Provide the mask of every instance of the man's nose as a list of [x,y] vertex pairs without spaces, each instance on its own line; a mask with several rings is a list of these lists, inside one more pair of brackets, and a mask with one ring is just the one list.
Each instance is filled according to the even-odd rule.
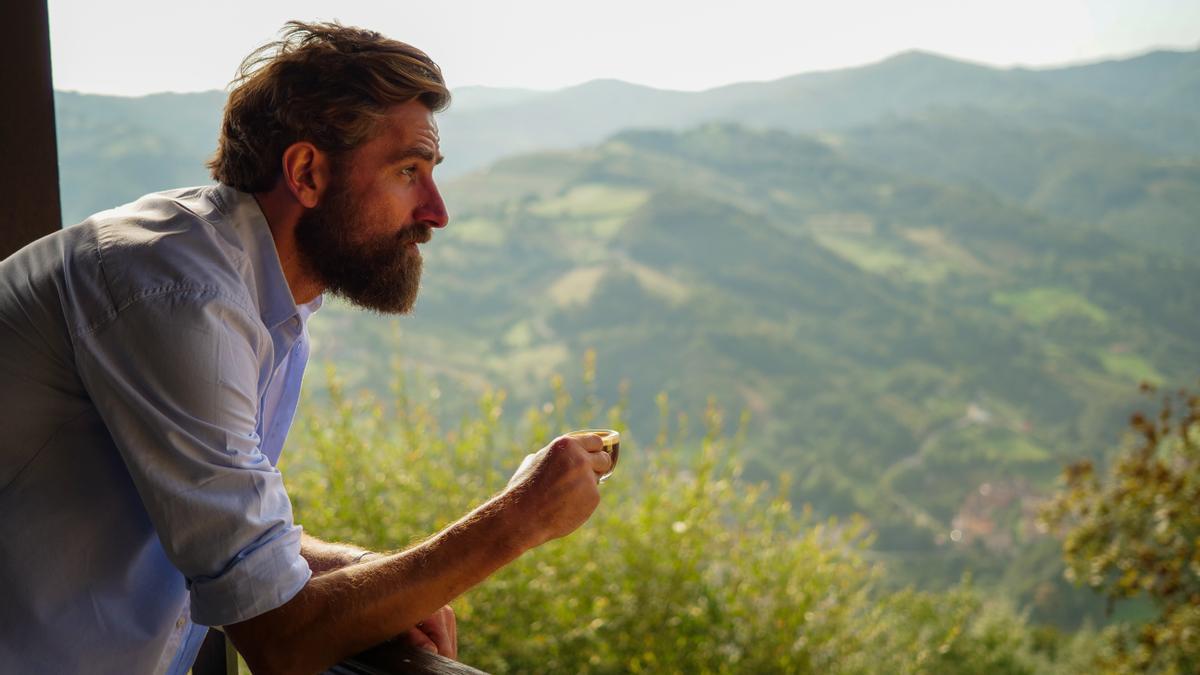
[[427,223],[434,228],[443,228],[448,224],[449,216],[443,199],[434,181],[430,179],[426,184],[426,193],[418,210],[414,215],[416,219]]

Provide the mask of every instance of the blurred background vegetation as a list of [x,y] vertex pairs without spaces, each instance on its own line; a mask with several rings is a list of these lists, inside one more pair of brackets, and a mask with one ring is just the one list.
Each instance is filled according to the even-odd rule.
[[[886,569],[868,559],[869,534],[864,519],[817,518],[809,507],[794,510],[786,496],[789,477],[781,477],[776,486],[743,479],[746,415],[734,435],[723,434],[722,411],[710,404],[691,432],[660,398],[661,434],[645,446],[624,445],[616,477],[603,485],[603,504],[589,523],[572,535],[532,551],[454,603],[461,627],[461,659],[494,673],[780,672],[799,673],[984,673],[1085,672],[1099,643],[1091,630],[1069,636],[1034,627],[1009,603],[964,581],[943,592],[891,591],[881,581]],[[436,405],[413,399],[405,374],[398,371],[392,396],[349,395],[333,372],[325,401],[304,407],[304,424],[283,467],[299,521],[313,532],[383,550],[401,548],[441,528],[503,488],[510,473],[528,451],[551,441],[550,429],[583,428],[603,424],[624,430],[625,402],[604,411],[570,403],[562,389],[551,415],[532,408],[519,425],[504,417],[502,390],[480,397],[476,410],[446,429],[439,423]]]
[[[1195,482],[1159,482],[1178,511],[1147,526],[1179,540],[1160,560],[1188,592],[1167,601],[1126,575],[1150,570],[1151,562],[1116,553],[1106,531],[1080,505],[1131,478],[1109,477],[1144,437],[1144,425],[1126,433],[1144,381],[1166,392],[1197,383],[1200,339],[1200,51],[1157,51],[1137,57],[1058,69],[998,69],[913,51],[871,65],[697,92],[666,92],[607,79],[552,92],[466,88],[440,120],[446,160],[442,182],[453,220],[426,249],[425,286],[414,317],[389,320],[331,302],[310,323],[315,348],[307,404],[283,461],[301,520],[313,533],[391,549],[428,534],[501,488],[522,455],[572,426],[617,425],[629,447],[598,515],[578,534],[530,554],[461,601],[464,660],[497,672],[735,671],[740,672],[1072,672],[1096,667],[1195,672],[1197,633]],[[125,98],[56,92],[63,210],[67,224],[152,190],[208,182],[202,162],[213,148],[223,92]],[[1178,651],[1145,646],[1167,615]],[[1166,466],[1194,461],[1195,446],[1179,441],[1154,447],[1176,453]],[[1164,508],[1152,496],[1121,513],[1153,516]]]

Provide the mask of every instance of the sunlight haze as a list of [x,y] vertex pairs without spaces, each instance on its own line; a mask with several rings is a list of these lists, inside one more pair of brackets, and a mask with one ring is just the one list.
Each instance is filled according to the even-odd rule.
[[613,78],[665,89],[699,90],[741,81],[769,80],[807,71],[841,68],[873,62],[912,48],[997,66],[1047,66],[1125,56],[1157,48],[1196,49],[1200,44],[1200,3],[1182,0],[1073,0],[990,2],[923,0],[905,3],[869,1],[782,3],[765,0],[746,0],[737,4],[693,1],[566,3],[542,0],[502,3],[462,0],[433,3],[313,2],[243,2],[167,3],[136,0],[90,3],[79,0],[49,0],[54,85],[56,89],[122,95],[224,88],[244,55],[273,36],[287,19],[332,20],[368,27],[425,49],[441,66],[451,87],[470,85],[554,89],[600,78]]

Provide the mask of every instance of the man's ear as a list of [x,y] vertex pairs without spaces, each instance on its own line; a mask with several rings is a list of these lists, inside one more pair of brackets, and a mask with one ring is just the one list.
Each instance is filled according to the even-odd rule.
[[329,157],[307,140],[291,144],[284,152],[282,158],[282,180],[297,202],[306,208],[313,208],[318,204],[329,182],[330,176]]

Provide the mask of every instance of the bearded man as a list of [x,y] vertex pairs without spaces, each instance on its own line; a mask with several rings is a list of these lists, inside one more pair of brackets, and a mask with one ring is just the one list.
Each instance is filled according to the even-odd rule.
[[228,100],[216,155],[209,164],[218,185],[155,193],[38,240],[0,264],[0,672],[186,673],[209,626],[221,626],[255,672],[313,672],[397,635],[454,658],[457,630],[448,602],[524,552],[579,527],[598,505],[597,479],[611,467],[597,437],[561,438],[529,457],[507,490],[413,548],[388,555],[322,542],[301,532],[275,465],[293,417],[308,352],[306,323],[326,291],[380,312],[409,312],[417,295],[423,246],[449,219],[432,175],[441,158],[435,116],[450,100],[439,69],[422,51],[372,32],[341,25],[290,23],[281,38],[248,56]]

